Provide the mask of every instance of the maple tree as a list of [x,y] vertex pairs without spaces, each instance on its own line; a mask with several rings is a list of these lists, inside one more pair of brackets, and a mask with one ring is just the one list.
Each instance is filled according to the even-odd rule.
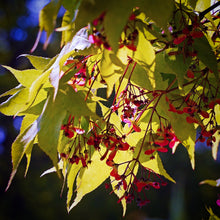
[[[204,141],[212,150],[212,156],[216,161],[220,137],[220,97],[219,64],[220,54],[219,13],[216,9],[220,4],[216,3],[211,6],[211,2],[206,0],[191,1],[157,0],[153,2],[149,0],[129,0],[125,2],[121,0],[105,2],[98,0],[61,0],[49,2],[41,11],[39,17],[39,32],[31,53],[36,49],[42,32],[46,30],[47,36],[44,48],[49,44],[50,35],[55,31],[62,32],[61,51],[53,58],[49,58],[31,55],[24,55],[31,63],[34,69],[18,70],[5,66],[18,80],[19,85],[0,96],[11,96],[0,105],[0,110],[4,115],[23,116],[20,132],[12,145],[12,158],[13,168],[7,188],[9,187],[23,157],[27,158],[26,176],[31,159],[32,147],[36,144],[49,156],[55,166],[42,175],[56,171],[68,187],[67,206],[68,212],[79,203],[84,196],[94,190],[108,178],[105,188],[118,196],[118,201],[123,207],[123,216],[126,212],[126,205],[134,201],[141,207],[149,203],[147,192],[150,188],[159,189],[166,186],[167,181],[176,182],[167,172],[160,157],[162,153],[174,154],[177,147],[181,144],[187,149],[192,168],[195,169],[195,143]],[[56,17],[62,5],[66,10],[60,27],[56,27]],[[205,180],[201,183],[219,186],[219,180]],[[104,89],[107,95],[99,95],[99,89]],[[75,189],[77,195],[72,199]],[[218,206],[220,198],[216,198]],[[210,215],[214,215],[210,209]]]

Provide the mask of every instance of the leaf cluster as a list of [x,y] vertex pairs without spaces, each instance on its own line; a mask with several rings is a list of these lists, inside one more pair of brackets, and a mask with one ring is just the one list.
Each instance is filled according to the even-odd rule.
[[[67,199],[68,212],[78,204],[85,195],[94,190],[108,178],[113,191],[118,196],[123,208],[123,216],[126,211],[126,205],[137,197],[138,207],[148,204],[144,191],[144,197],[140,197],[139,193],[149,187],[157,188],[164,185],[164,179],[175,182],[167,172],[160,157],[162,153],[175,153],[176,148],[181,144],[187,149],[192,168],[195,169],[195,142],[206,142],[212,149],[213,158],[217,160],[220,122],[219,61],[220,56],[218,15],[211,12],[210,1],[205,1],[143,0],[129,1],[115,0],[106,2],[99,0],[52,0],[41,11],[39,17],[39,34],[32,51],[36,48],[42,31],[47,31],[45,49],[49,42],[49,37],[54,31],[60,31],[62,36],[60,53],[53,58],[48,58],[31,55],[24,55],[32,65],[34,69],[18,70],[5,66],[18,81],[18,86],[1,95],[10,97],[0,105],[0,110],[3,114],[23,117],[20,133],[12,144],[12,157],[13,169],[7,188],[9,187],[23,157],[27,158],[26,175],[31,159],[32,148],[37,144],[52,160],[54,167],[42,175],[56,171],[63,179],[68,188]],[[61,5],[66,10],[60,27],[56,27],[56,18]],[[76,197],[72,203],[75,185]]]

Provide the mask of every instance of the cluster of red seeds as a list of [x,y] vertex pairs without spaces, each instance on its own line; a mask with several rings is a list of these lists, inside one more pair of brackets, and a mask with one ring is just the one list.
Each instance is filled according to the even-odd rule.
[[[146,205],[151,201],[146,197],[146,192],[152,188],[155,189],[160,189],[162,185],[163,186],[166,186],[167,184],[162,178],[151,170],[148,169],[142,166],[141,167],[141,176],[139,177],[136,175],[129,173],[131,174],[125,175],[121,175],[118,179],[114,179],[119,181],[118,182],[114,189],[114,190],[118,190],[122,188],[125,191],[123,195],[119,198],[118,203],[120,203],[122,199],[126,199],[126,203],[130,203],[136,200],[137,206],[141,207]],[[126,180],[125,179],[128,175],[132,175],[132,178],[134,178],[133,182],[127,184]],[[107,183],[106,182],[105,187],[107,189],[111,186]]]
[[93,27],[92,30],[92,34],[89,35],[89,39],[90,43],[91,43],[99,47],[102,45],[103,45],[105,49],[110,50],[111,50],[111,48],[107,41],[107,39],[105,35],[103,23],[104,18],[105,14],[106,13],[102,13],[101,15],[92,22]]
[[[146,91],[130,82],[131,73],[127,85],[120,94],[116,93],[110,113],[105,119],[107,128],[103,131],[94,123],[90,131],[89,136],[84,136],[85,130],[74,125],[74,117],[70,116],[66,124],[62,125],[61,130],[64,130],[64,135],[73,141],[70,151],[59,154],[62,158],[67,160],[72,164],[77,164],[81,163],[83,167],[87,167],[91,160],[91,147],[93,146],[95,150],[100,151],[102,145],[106,148],[104,153],[100,156],[100,160],[104,161],[111,169],[110,175],[113,181],[118,182],[113,190],[123,189],[125,193],[118,201],[119,203],[124,198],[128,204],[135,200],[138,206],[142,207],[150,202],[147,198],[145,192],[151,188],[158,189],[166,184],[159,175],[141,165],[138,157],[123,163],[115,163],[116,154],[120,151],[133,151],[134,147],[130,146],[125,140],[125,136],[117,134],[114,125],[110,124],[108,120],[113,112],[120,114],[122,125],[127,125],[132,127],[131,132],[140,132],[141,128],[136,123],[141,117],[144,111],[151,110],[153,115],[156,111],[156,104],[153,108],[151,104],[166,92],[156,91]],[[206,109],[214,109],[215,104],[220,104],[220,100],[215,97],[211,99],[205,97],[204,92],[196,101],[193,97],[193,90],[186,96],[182,98],[182,104],[175,106],[175,100],[171,100],[166,96],[166,100],[169,105],[169,111],[179,114],[185,114],[187,123],[197,123],[201,128],[200,136],[198,140],[201,142],[207,141],[207,145],[212,146],[212,143],[216,141],[214,136],[215,132],[219,129],[213,121],[216,121],[214,111],[208,113]],[[168,152],[168,149],[178,145],[180,142],[172,129],[171,125],[167,125],[168,120],[163,118],[166,123],[162,123],[162,116],[155,114],[159,118],[160,124],[160,128],[155,131],[149,126],[145,131],[149,133],[148,148],[144,151],[145,155],[151,155],[150,159],[154,159],[154,152]],[[171,52],[169,55],[183,54],[185,58],[189,56],[193,57],[197,56],[197,52],[193,48],[194,39],[203,37],[203,31],[201,26],[197,19],[193,20],[191,25],[187,25],[175,32],[172,32],[173,38],[170,47],[178,47],[178,51]],[[103,22],[106,13],[102,13],[92,24],[92,32],[89,36],[89,41],[98,47],[102,46],[108,50],[112,50],[105,35]],[[126,47],[131,50],[135,51],[138,32],[135,26],[136,15],[132,12],[128,23],[124,29],[123,39],[119,40],[119,48]],[[86,56],[76,67],[78,71],[68,83],[77,91],[76,85],[81,86],[85,86],[86,78]],[[138,164],[140,168],[140,178],[129,166],[133,163]],[[195,77],[192,65],[187,72],[188,79],[194,79]],[[119,171],[119,167],[127,162],[127,167],[122,174]],[[203,122],[204,119],[210,119],[205,126]],[[127,67],[134,61],[129,57],[129,62]],[[83,147],[77,138],[83,140]],[[121,79],[125,76],[128,67]],[[210,86],[211,84],[206,81],[205,83]],[[200,104],[205,102],[207,106]],[[148,98],[152,96],[152,101]],[[106,184],[107,189],[110,185]],[[144,194],[140,195],[141,191]]]
[[[93,133],[89,138],[87,142],[88,145],[93,145],[96,150],[100,150],[100,144],[102,144],[106,147],[106,151],[105,152],[101,157],[100,159],[103,160],[107,158],[106,162],[108,166],[114,167],[114,165],[115,165],[113,160],[119,150],[123,151],[127,151],[130,147],[128,143],[124,141],[124,137],[121,137],[117,135],[113,126],[110,127],[110,128],[100,134],[97,133],[96,129],[93,129]],[[108,158],[107,156],[108,154]]]
[[122,113],[122,115],[120,116],[123,123],[128,124],[129,128],[131,125],[135,131],[139,133],[140,129],[138,126],[135,121],[140,118],[138,117],[143,113],[142,110],[147,103],[148,105],[149,100],[145,94],[144,90],[130,83],[128,83],[126,87],[120,94],[117,100],[119,100],[111,107],[114,112],[119,110],[120,109]]
[[[182,30],[173,31],[172,34],[173,35],[173,39],[172,44],[175,46],[173,47],[178,46],[179,50],[178,51],[169,53],[169,55],[173,55],[182,54],[185,56],[183,57],[193,57],[197,56],[197,51],[193,49],[192,44],[193,46],[194,40],[194,39],[198,38],[202,38],[204,36],[202,27],[198,17],[193,17],[191,20],[192,24],[190,25],[185,25]],[[183,20],[182,23],[184,24]],[[186,24],[188,23],[186,22],[185,22]]]
[[[109,44],[105,35],[103,23],[105,15],[105,13],[102,13],[99,17],[93,20],[92,25],[92,34],[89,35],[89,42],[99,47],[102,45],[103,45],[105,49],[110,50],[111,50],[111,48]],[[132,13],[129,18],[129,22],[128,23],[125,27],[123,31],[124,33],[124,38],[119,40],[119,48],[121,48],[125,46],[129,49],[135,51],[136,51],[136,47],[135,43],[137,39],[138,33],[137,29],[135,27],[135,21],[136,15],[133,13]],[[132,23],[132,24],[129,23],[133,22]]]
[[[155,151],[162,152],[168,152],[168,150],[167,146],[169,146],[169,148],[173,148],[176,145],[180,143],[180,142],[176,136],[170,125],[166,127],[165,127],[162,123],[161,128],[158,128],[156,134],[150,136],[149,145],[152,148],[147,149],[145,152],[146,155],[150,155],[154,153]],[[152,155],[151,159],[155,158]]]
[[67,70],[67,71],[63,73],[62,77],[73,69],[77,71],[71,79],[67,82],[74,90],[76,93],[78,90],[77,86],[83,87],[85,86],[87,78],[87,65],[86,67],[87,59],[91,56],[83,56],[72,59],[68,59],[65,63],[64,66],[70,66]]
[[64,124],[61,126],[61,130],[63,130],[65,136],[71,140],[72,141],[72,145],[71,146],[66,153],[62,152],[60,155],[62,159],[66,159],[72,164],[77,163],[75,164],[79,164],[79,161],[81,161],[83,167],[87,167],[87,164],[90,163],[89,155],[89,151],[81,144],[80,138],[84,136],[83,135],[85,132],[85,130],[79,127],[74,126],[74,115],[73,117],[70,115],[66,124]]
[[[191,99],[190,98],[191,94],[190,93],[185,97],[184,102],[188,106],[181,108],[183,109],[177,108],[175,107],[170,100],[166,97],[166,99],[169,104],[169,111],[179,114],[185,114],[187,123],[194,123],[198,124],[201,128],[200,137],[199,135],[198,141],[203,142],[207,141],[206,142],[207,146],[212,146],[216,139],[213,135],[214,135],[216,131],[220,130],[220,129],[217,125],[215,116],[214,111],[212,111],[209,113],[201,108],[197,102],[196,102]],[[214,105],[216,104],[220,104],[220,99],[216,99],[209,102],[209,108],[213,110],[214,109]],[[207,123],[205,124],[201,121],[205,119],[209,119]],[[200,117],[202,117],[203,119],[201,120]],[[200,116],[199,118],[198,116],[199,114]]]
[[[137,159],[137,163],[141,166],[141,176],[139,177],[131,171],[127,172],[128,168],[124,171],[123,175],[118,173],[118,169],[121,164],[114,163],[114,158],[119,151],[124,151],[133,150],[131,146],[124,140],[125,136],[119,137],[121,136],[117,135],[113,125],[109,125],[105,131],[98,132],[99,130],[99,126],[95,124],[92,129],[90,137],[87,139],[86,144],[89,146],[93,146],[95,150],[100,151],[101,145],[107,147],[103,155],[100,155],[100,160],[105,160],[106,164],[112,168],[110,175],[113,179],[113,181],[117,181],[117,184],[113,190],[117,190],[122,187],[125,192],[124,195],[117,201],[120,202],[124,198],[128,204],[135,200],[140,208],[141,207],[149,203],[150,201],[145,194],[146,190],[148,190],[151,188],[158,189],[162,186],[165,186],[166,184],[161,178],[161,177],[150,170],[142,166]],[[61,158],[65,160],[72,164],[77,164],[81,163],[82,167],[86,167],[92,162],[90,156],[89,150],[90,148],[86,149],[81,146],[79,141],[76,141],[79,136],[85,139],[83,136],[85,132],[83,129],[74,125],[74,118],[70,115],[66,124],[61,125],[61,130],[63,130],[63,134],[72,141],[71,149],[67,152],[60,154]],[[129,178],[129,176],[135,180],[127,182]],[[125,163],[127,163],[129,168],[129,165],[134,159]],[[106,188],[109,188],[110,184],[106,184]],[[141,196],[140,192],[144,192]]]

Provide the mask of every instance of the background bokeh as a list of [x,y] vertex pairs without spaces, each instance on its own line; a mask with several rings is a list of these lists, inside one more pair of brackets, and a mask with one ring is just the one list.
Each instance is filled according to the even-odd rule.
[[[25,164],[24,158],[12,184],[8,191],[5,191],[12,167],[11,163],[10,148],[12,143],[19,131],[20,124],[22,118],[18,117],[12,118],[0,114],[0,219],[5,220],[17,219],[30,220],[66,219],[83,220],[111,220],[122,219],[122,212],[121,205],[117,203],[117,197],[108,193],[103,185],[96,190],[85,197],[79,205],[68,214],[65,207],[66,197],[66,188],[61,198],[60,193],[62,186],[62,180],[59,179],[56,174],[50,174],[40,178],[41,173],[52,166],[48,157],[43,154],[37,146],[34,147],[32,159],[28,175],[24,179]],[[205,185],[199,185],[199,182],[205,179],[218,179],[220,176],[220,154],[217,162],[212,159],[210,149],[202,145],[196,147],[196,167],[194,172],[191,168],[186,150],[180,146],[174,155],[170,154],[163,154],[163,160],[168,173],[176,180],[176,184],[171,183],[159,190],[153,191],[149,191],[148,197],[151,201],[149,205],[140,209],[135,204],[129,205],[125,220],[137,219],[138,220],[156,219],[177,220],[200,219],[208,219],[208,213],[205,207],[211,207],[216,214],[220,217],[220,208],[215,204],[220,190],[216,188]],[[38,30],[38,12],[49,0],[8,0],[6,1],[0,1],[0,64],[4,65],[8,65],[14,68],[20,69],[31,68],[26,58],[19,57],[19,55],[29,53],[35,41]],[[42,36],[40,43],[33,55],[52,57],[60,50],[60,34],[56,33],[52,35],[51,43],[46,51],[42,50],[42,44],[45,39],[45,35]],[[16,79],[7,71],[2,67],[0,67],[0,94],[12,88],[17,85]],[[60,10],[58,21],[58,27],[60,22],[63,9]],[[2,97],[1,102],[5,100]]]

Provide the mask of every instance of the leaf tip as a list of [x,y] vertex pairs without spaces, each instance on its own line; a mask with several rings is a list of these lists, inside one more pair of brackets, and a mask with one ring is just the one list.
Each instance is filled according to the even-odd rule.
[[6,188],[5,191],[6,192],[9,188],[16,173],[17,169],[13,169],[11,173],[10,178],[9,180]]

